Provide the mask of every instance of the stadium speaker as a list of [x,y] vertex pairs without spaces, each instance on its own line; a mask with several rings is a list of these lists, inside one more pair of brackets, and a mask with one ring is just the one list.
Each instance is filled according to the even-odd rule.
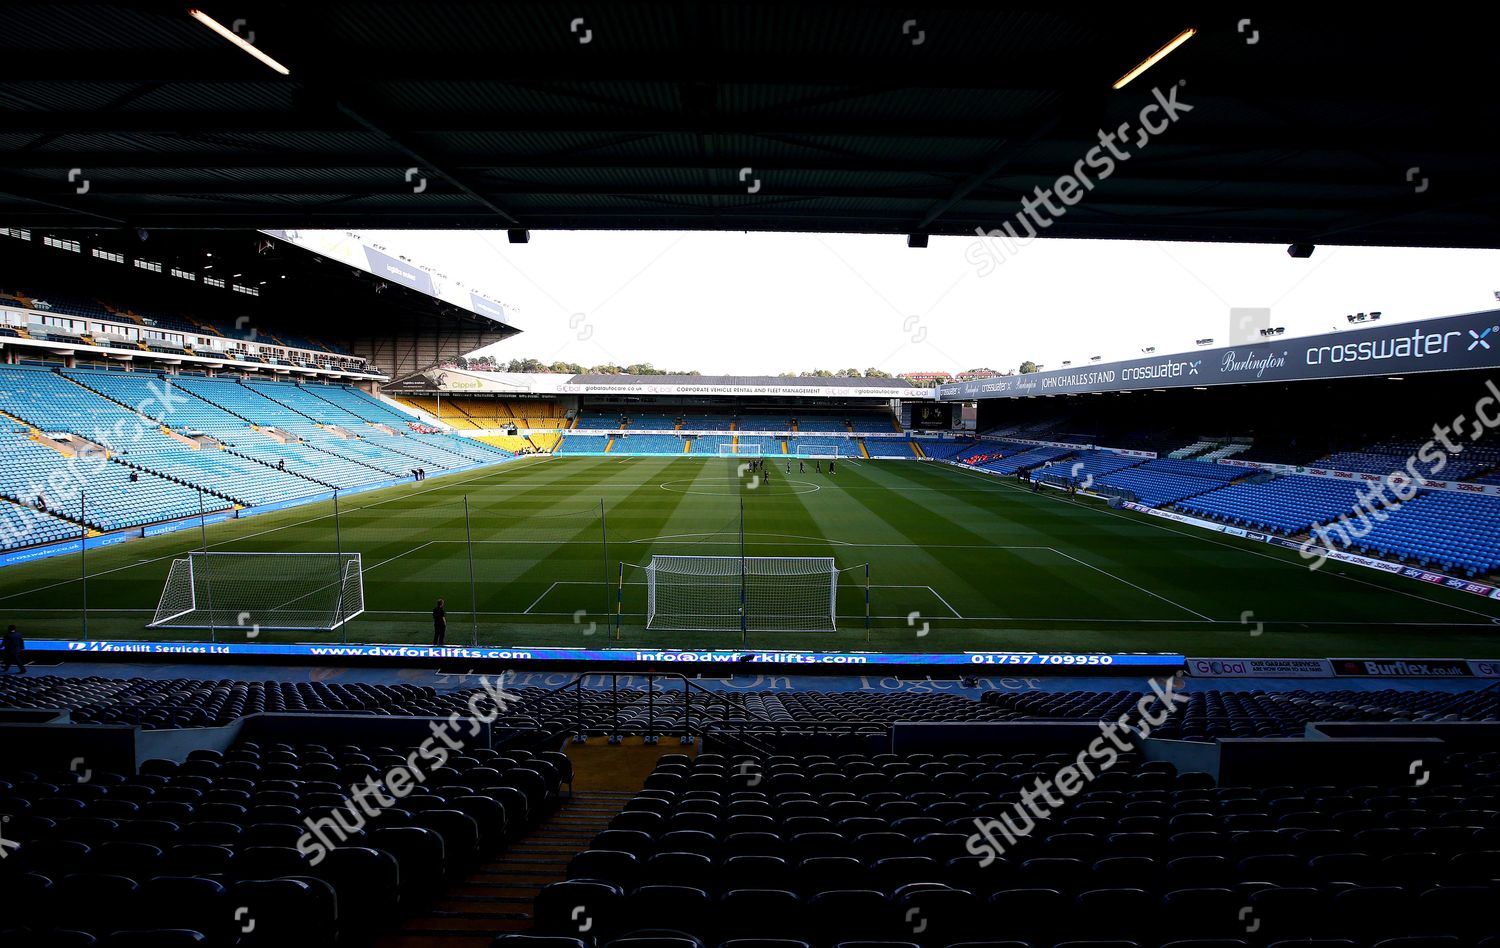
[[907,238],[907,244],[908,248],[919,249],[924,249],[928,247],[929,238],[927,234],[909,234]]
[[524,244],[529,242],[530,236],[529,230],[522,228],[516,228],[507,230],[508,241],[513,244]]
[[1294,243],[1289,246],[1287,251],[1289,255],[1294,258],[1307,258],[1311,257],[1315,249],[1315,245],[1310,243]]

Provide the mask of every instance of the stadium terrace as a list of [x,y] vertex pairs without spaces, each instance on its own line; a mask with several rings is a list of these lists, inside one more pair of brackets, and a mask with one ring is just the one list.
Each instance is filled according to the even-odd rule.
[[4,4],[0,228],[0,948],[1500,948],[1500,359],[1494,23],[1471,7],[1357,16],[1337,5],[1241,9],[1159,4],[611,3],[21,3]]

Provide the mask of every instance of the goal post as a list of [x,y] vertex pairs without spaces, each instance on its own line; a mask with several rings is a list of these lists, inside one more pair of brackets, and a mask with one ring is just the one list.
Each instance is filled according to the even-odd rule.
[[834,632],[836,628],[838,569],[832,557],[758,557],[655,555],[645,568],[647,579],[647,629],[665,630],[773,632],[780,631]]
[[763,445],[758,443],[752,444],[731,444],[721,443],[718,447],[718,453],[720,457],[733,456],[761,457]]
[[856,456],[857,452],[849,441],[822,440],[818,441],[797,441],[793,446],[792,454],[802,458],[815,459],[825,459]]
[[332,630],[338,628],[365,611],[360,553],[256,553],[195,551],[173,560],[150,628],[237,628],[272,630]]

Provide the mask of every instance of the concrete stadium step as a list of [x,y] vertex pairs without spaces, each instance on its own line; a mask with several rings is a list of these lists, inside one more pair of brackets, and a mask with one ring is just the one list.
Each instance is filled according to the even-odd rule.
[[574,767],[573,793],[529,833],[447,890],[430,912],[407,919],[399,931],[379,938],[375,948],[487,948],[495,935],[530,930],[534,897],[545,885],[565,879],[568,864],[644,785],[644,781],[661,755],[691,751],[676,744],[645,745],[639,737],[614,746],[601,739],[568,748]]
[[449,893],[449,898],[471,897],[483,897],[498,902],[511,902],[529,904],[535,893],[535,886],[524,882],[498,881],[478,881],[471,878],[452,887]]

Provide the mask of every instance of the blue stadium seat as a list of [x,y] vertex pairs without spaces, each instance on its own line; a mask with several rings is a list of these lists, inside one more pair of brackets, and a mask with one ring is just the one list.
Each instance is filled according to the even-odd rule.
[[407,478],[417,467],[439,472],[511,459],[512,453],[466,437],[415,430],[413,418],[354,388],[128,371],[0,366],[0,409],[25,423],[0,426],[0,522],[5,550],[78,537],[84,526],[106,532],[192,516],[201,512],[284,501]]

